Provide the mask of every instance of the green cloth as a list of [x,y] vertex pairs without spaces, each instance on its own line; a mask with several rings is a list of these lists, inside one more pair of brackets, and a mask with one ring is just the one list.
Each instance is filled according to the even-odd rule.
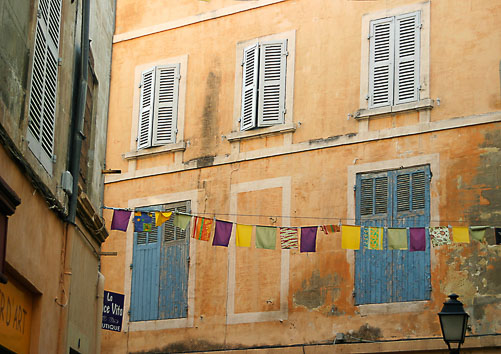
[[183,230],[185,230],[191,220],[191,215],[175,214],[174,221],[174,226],[181,228]]
[[408,249],[407,238],[407,229],[401,228],[388,228],[387,234],[388,240],[388,249],[399,250],[406,250]]
[[470,229],[470,235],[471,239],[473,239],[479,242],[483,242],[485,238],[485,235],[486,229],[489,227],[485,226],[471,226]]
[[276,240],[276,227],[256,226],[256,243],[255,241],[256,248],[268,249],[275,250]]

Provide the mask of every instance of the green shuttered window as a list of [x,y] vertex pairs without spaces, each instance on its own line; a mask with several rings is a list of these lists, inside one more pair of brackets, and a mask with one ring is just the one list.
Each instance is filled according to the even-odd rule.
[[[428,166],[419,167],[379,172],[358,174],[356,189],[356,224],[364,226],[389,227],[405,228],[410,227],[429,227],[430,213],[430,186],[431,174]],[[357,305],[366,304],[426,300],[430,299],[430,252],[428,236],[426,252],[410,252],[406,250],[388,250],[385,229],[383,250],[367,250],[363,248],[355,252],[355,301]]]

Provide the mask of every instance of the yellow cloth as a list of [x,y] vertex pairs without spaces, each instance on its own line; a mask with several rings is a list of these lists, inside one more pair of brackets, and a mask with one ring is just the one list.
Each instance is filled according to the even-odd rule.
[[468,227],[453,227],[452,230],[453,238],[453,242],[458,243],[470,243]]
[[347,226],[342,226],[341,230],[342,234],[342,248],[345,249],[351,249],[356,250],[360,249],[360,233],[361,229],[360,226],[351,226],[345,225]]
[[243,247],[250,247],[251,243],[252,227],[252,225],[247,225],[237,224],[236,227],[236,246]]
[[171,217],[172,213],[173,212],[155,212],[155,226],[160,226]]

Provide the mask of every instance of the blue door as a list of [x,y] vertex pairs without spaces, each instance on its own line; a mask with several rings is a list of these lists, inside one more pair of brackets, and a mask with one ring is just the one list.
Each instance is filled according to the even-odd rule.
[[[356,223],[363,226],[394,227],[429,227],[429,211],[430,197],[429,184],[431,177],[428,165],[421,167],[357,175],[356,200],[357,204],[356,215]],[[385,229],[384,247],[383,251],[361,249],[355,252],[355,300],[357,304],[383,303],[420,300],[428,300],[430,296],[430,251],[429,238],[426,237],[427,249],[423,252],[411,252],[404,250],[388,250]]]

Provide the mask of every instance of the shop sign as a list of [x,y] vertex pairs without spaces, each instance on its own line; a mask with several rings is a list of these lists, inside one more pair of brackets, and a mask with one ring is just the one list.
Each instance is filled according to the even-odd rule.
[[123,315],[124,303],[124,295],[108,291],[104,291],[103,313],[102,324],[102,329],[120,332],[121,331]]

